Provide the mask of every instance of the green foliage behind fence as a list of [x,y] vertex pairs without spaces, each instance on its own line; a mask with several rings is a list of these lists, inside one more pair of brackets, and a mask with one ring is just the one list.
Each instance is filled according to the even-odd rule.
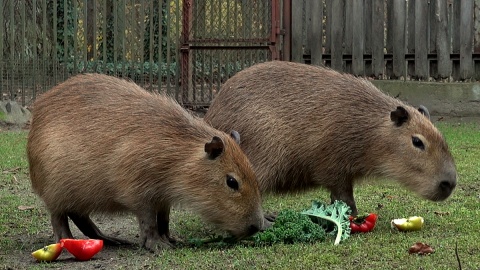
[[42,92],[72,75],[82,72],[98,72],[123,77],[131,77],[147,88],[171,94],[178,90],[179,50],[182,0],[156,1],[122,0],[101,0],[97,1],[79,0],[5,0],[0,3],[0,89],[1,99],[13,99],[22,100],[27,106],[34,99],[38,92]]

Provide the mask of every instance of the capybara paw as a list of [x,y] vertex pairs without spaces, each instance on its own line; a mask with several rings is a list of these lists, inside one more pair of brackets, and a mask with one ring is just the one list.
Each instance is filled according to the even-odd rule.
[[164,237],[160,237],[162,238],[152,239],[147,239],[145,242],[144,247],[152,252],[156,252],[167,249],[170,249],[174,247],[174,244],[171,243],[168,238]]

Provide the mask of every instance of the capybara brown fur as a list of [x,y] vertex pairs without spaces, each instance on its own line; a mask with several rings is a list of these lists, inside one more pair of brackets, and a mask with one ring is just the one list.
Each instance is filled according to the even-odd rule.
[[44,202],[50,214],[54,233],[57,241],[62,238],[72,238],[68,218],[88,237],[103,239],[109,244],[119,244],[127,241],[104,235],[89,218],[92,213],[109,213],[130,212],[137,216],[140,229],[140,245],[152,250],[171,247],[174,242],[169,233],[169,215],[171,207],[177,205],[184,206],[199,214],[205,221],[229,233],[235,238],[243,238],[256,232],[263,227],[263,217],[259,187],[252,166],[238,144],[239,134],[233,131],[230,135],[210,127],[201,119],[192,115],[169,97],[148,92],[132,82],[109,76],[97,74],[76,75],[38,97],[34,104],[33,117],[28,138],[27,150],[32,188]]
[[254,168],[262,192],[292,192],[319,186],[323,187],[330,191],[332,200],[344,200],[351,208],[354,215],[358,213],[353,194],[353,186],[357,180],[369,177],[394,179],[425,198],[435,201],[445,200],[455,188],[457,175],[454,161],[443,136],[432,123],[425,107],[417,109],[383,93],[367,80],[338,72],[331,69],[290,62],[273,61],[255,65],[236,74],[225,83],[214,99],[204,119],[214,127],[224,131],[235,128],[242,135],[241,146]]

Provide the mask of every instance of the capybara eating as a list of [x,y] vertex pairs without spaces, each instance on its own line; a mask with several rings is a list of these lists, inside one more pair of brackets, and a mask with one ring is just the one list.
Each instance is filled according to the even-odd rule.
[[337,72],[331,69],[290,62],[274,61],[255,65],[236,74],[225,83],[214,99],[205,116],[205,121],[214,127],[224,131],[234,129],[242,135],[241,146],[252,164],[262,192],[292,192],[319,186],[331,191],[331,200],[343,200],[351,207],[353,216],[358,213],[353,194],[353,186],[357,180],[368,177],[393,178],[425,198],[435,201],[445,200],[455,188],[457,175],[454,160],[442,135],[430,121],[428,112],[424,106],[417,109],[383,93],[367,80]]
[[169,234],[169,215],[172,205],[182,205],[191,209],[209,223],[239,239],[253,234],[263,227],[263,217],[259,187],[251,165],[237,143],[239,134],[233,131],[230,136],[207,125],[203,120],[192,115],[172,99],[162,95],[150,93],[131,82],[101,74],[86,74],[73,77],[55,87],[39,97],[34,104],[33,114],[27,147],[30,175],[33,189],[44,202],[51,216],[51,221],[56,240],[73,237],[68,224],[68,217],[87,237],[102,239],[108,244],[119,244],[127,241],[104,235],[88,217],[93,213],[107,213],[132,212],[139,221],[141,245],[151,250],[171,247],[175,240]]

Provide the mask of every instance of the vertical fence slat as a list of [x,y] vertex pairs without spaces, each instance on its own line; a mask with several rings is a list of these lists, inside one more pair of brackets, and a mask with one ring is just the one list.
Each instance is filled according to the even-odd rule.
[[452,63],[450,59],[450,41],[448,33],[448,27],[447,4],[448,6],[447,0],[436,0],[436,16],[435,20],[436,24],[436,48],[438,67],[438,77],[443,78],[447,78],[451,76],[452,68]]
[[474,6],[473,0],[461,0],[461,10],[460,14],[461,18],[461,26],[460,37],[461,42],[460,49],[460,79],[470,79],[473,74],[472,46],[473,36],[473,14]]
[[354,24],[353,27],[352,60],[352,71],[354,75],[359,75],[364,76],[364,44],[365,40],[364,31],[364,12],[363,14],[364,6],[364,0],[357,0],[353,2],[353,16],[352,16]]
[[[372,17],[374,1],[368,0],[364,2],[364,36],[365,34],[364,43],[364,54],[367,55],[371,55],[373,58],[372,51],[372,37],[373,25],[372,21],[373,15]],[[373,74],[372,60],[370,59],[363,59],[365,60],[364,64],[365,66],[364,75],[368,76],[372,76]]]
[[[428,24],[427,28],[429,32],[428,35],[429,42],[428,49],[428,53],[431,54],[435,54],[436,52],[436,38],[437,26],[435,18],[436,16],[436,5],[435,0],[432,0],[428,2],[429,15],[428,18]],[[438,59],[433,60],[429,61],[429,67],[428,76],[432,78],[438,78]]]
[[[332,39],[331,32],[332,34],[331,26],[332,10],[331,8],[333,0],[325,0],[325,24],[326,22],[325,29],[325,34],[324,53],[327,54],[331,54],[331,49]],[[326,63],[327,65],[327,60]]]
[[344,4],[344,0],[332,0],[330,8],[331,8],[331,29],[330,27],[331,32],[330,36],[331,38],[331,67],[336,70],[343,71],[343,40],[344,36],[343,27],[344,21],[343,16]]
[[[474,38],[473,51],[476,55],[480,53],[480,0],[474,0],[475,5],[474,16]],[[474,60],[474,68],[475,72],[474,77],[476,80],[480,80],[480,61],[476,60],[475,62]]]
[[[415,26],[416,22],[415,20],[416,16],[415,17],[416,7],[416,2],[425,0],[410,0],[406,2],[407,6],[407,17],[406,24],[407,22],[406,43],[406,53],[413,55],[415,54],[416,34],[416,30]],[[406,60],[407,70],[407,76],[415,77],[415,59],[411,59],[410,61]]]
[[3,100],[4,96],[4,68],[5,63],[4,56],[4,44],[5,38],[4,27],[4,15],[3,17],[4,11],[4,5],[0,3],[0,14],[2,14],[2,16],[0,16],[0,100]]
[[311,38],[310,37],[311,63],[314,65],[323,65],[322,54],[323,53],[322,46],[322,40],[323,32],[322,34],[323,16],[323,2],[316,0],[309,0],[310,2],[311,26],[310,30],[312,30],[308,34]]
[[392,58],[388,59],[385,62],[385,73],[388,78],[389,78],[393,77],[393,41],[394,43],[393,37],[394,39],[393,32],[393,1],[395,0],[385,0],[386,8],[386,42],[385,48],[387,53],[388,54],[392,56]]
[[350,55],[352,58],[352,60],[349,59],[344,61],[344,67],[343,71],[348,73],[352,73],[353,47],[353,25],[361,22],[353,20],[354,13],[359,12],[353,9],[354,2],[363,1],[364,0],[360,0],[352,1],[346,0],[344,3],[344,23],[343,48],[343,55]]
[[406,75],[405,72],[405,59],[406,45],[405,41],[406,33],[405,28],[406,2],[402,0],[394,0],[393,3],[392,19],[393,43],[393,74],[394,78],[399,78]]
[[292,5],[292,18],[291,22],[292,26],[291,29],[292,33],[291,34],[292,41],[291,42],[291,57],[293,62],[303,62],[303,48],[302,39],[303,35],[302,31],[303,21],[303,5],[304,1],[296,0],[294,5]]
[[383,74],[385,65],[384,56],[384,39],[385,35],[384,26],[385,19],[384,15],[385,9],[385,4],[384,0],[373,0],[372,25],[372,63],[373,75],[377,77]]
[[415,77],[420,79],[424,79],[428,78],[428,44],[429,44],[427,23],[428,15],[428,2],[419,0],[415,2]]
[[[452,38],[452,53],[459,56],[460,52],[460,33],[461,29],[460,22],[460,1],[454,1],[450,4],[449,13],[451,19],[452,17],[452,23],[450,27],[451,34]],[[460,61],[457,59],[452,61],[452,76],[454,80],[458,80],[460,77]]]
[[20,5],[21,13],[21,39],[22,37],[21,44],[21,72],[23,72],[23,76],[19,76],[18,80],[21,80],[21,94],[22,106],[25,106],[24,102],[25,100],[25,89],[26,91],[25,83],[25,79],[22,79],[22,77],[27,75],[26,66],[27,57],[26,54],[27,45],[26,40],[26,5],[24,4],[25,5]]

